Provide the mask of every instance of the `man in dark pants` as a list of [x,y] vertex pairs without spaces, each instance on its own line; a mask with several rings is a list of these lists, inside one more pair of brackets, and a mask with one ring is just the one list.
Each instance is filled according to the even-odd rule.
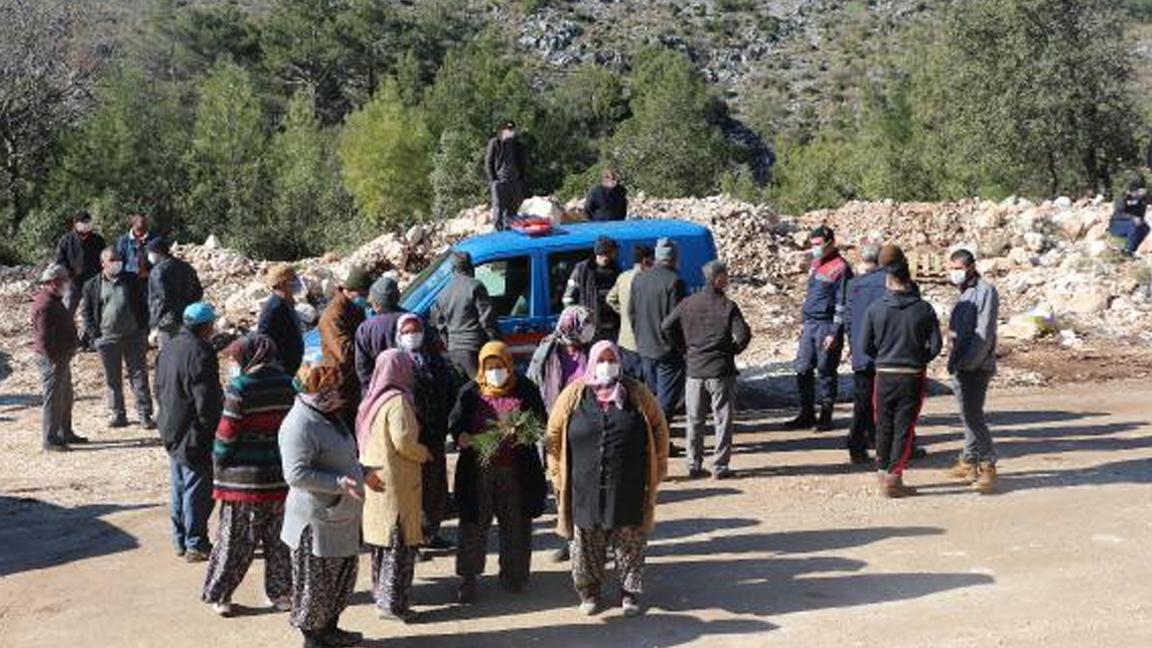
[[56,264],[66,269],[70,276],[70,289],[64,293],[64,304],[73,318],[81,301],[83,285],[99,273],[101,268],[100,255],[106,245],[104,238],[93,231],[92,217],[86,210],[76,211],[73,217],[73,228],[59,240],[56,249]]
[[487,145],[485,159],[485,168],[490,187],[494,226],[497,231],[508,229],[512,220],[516,218],[520,205],[524,199],[524,189],[527,176],[527,157],[524,144],[517,136],[514,122],[506,121],[499,128],[496,135],[490,139]]
[[214,330],[216,314],[209,304],[197,302],[186,307],[182,317],[184,327],[161,351],[157,359],[156,372],[157,396],[160,402],[160,433],[170,459],[171,501],[171,519],[175,552],[189,563],[206,561],[211,548],[208,537],[208,521],[214,507],[212,451],[215,433],[223,411],[223,391],[220,383],[218,359],[210,343]]
[[853,373],[853,415],[846,443],[852,464],[865,465],[872,461],[868,454],[868,446],[874,446],[876,433],[873,406],[873,396],[875,372],[874,358],[865,353],[863,320],[868,309],[875,303],[883,299],[887,293],[885,272],[880,262],[880,245],[873,243],[864,243],[860,248],[860,274],[850,281],[845,312],[845,328],[851,347],[851,358]]
[[942,344],[939,323],[934,309],[914,291],[908,265],[903,262],[895,262],[886,269],[888,294],[883,300],[872,305],[867,312],[863,323],[865,352],[875,359],[876,373],[875,402],[877,426],[877,462],[880,493],[886,497],[895,498],[914,495],[917,491],[903,483],[903,475],[914,446],[915,429],[925,394],[925,374],[928,364],[941,352]]
[[592,258],[580,262],[574,267],[569,279],[562,299],[564,306],[582,305],[590,312],[596,329],[595,341],[606,340],[616,342],[620,329],[620,316],[607,304],[607,296],[615,285],[620,273],[617,262],[618,246],[614,240],[601,235],[596,242]]
[[[850,267],[837,249],[833,231],[825,225],[812,230],[810,237],[812,260],[808,281],[808,289],[803,308],[803,324],[794,366],[796,373],[800,404],[800,411],[797,417],[787,422],[785,427],[793,429],[815,428],[822,431],[831,431],[834,405],[838,394],[837,374],[843,348],[844,336],[843,323],[848,291],[847,286],[853,275]],[[817,401],[820,406],[819,419],[816,415]]]
[[678,350],[684,347],[682,341],[665,333],[663,323],[686,296],[686,286],[677,273],[677,252],[674,242],[662,237],[655,247],[655,267],[634,277],[629,308],[641,362],[644,381],[658,399],[668,421],[672,420],[681,401],[686,377],[684,355]]
[[74,398],[71,363],[79,342],[74,320],[62,301],[62,295],[71,283],[71,274],[65,267],[55,264],[46,269],[40,278],[41,288],[34,300],[32,310],[33,343],[43,391],[42,412],[42,449],[47,452],[68,451],[70,443],[86,443],[88,439],[76,435],[72,428],[72,413]]
[[687,379],[686,384],[686,424],[688,475],[692,479],[706,475],[703,469],[703,437],[706,413],[712,411],[716,442],[712,465],[713,479],[726,479],[732,475],[729,465],[733,435],[737,379],[736,356],[744,351],[751,342],[751,331],[738,305],[725,294],[728,286],[728,269],[722,261],[710,261],[703,269],[707,284],[703,290],[684,299],[664,321],[663,326],[666,337],[683,339],[686,346]]
[[442,290],[432,308],[430,320],[447,344],[448,355],[462,383],[477,378],[479,372],[478,357],[480,348],[488,341],[498,339],[495,314],[486,287],[473,276],[474,271],[470,254],[463,252],[455,252],[452,258],[454,276],[450,283]]
[[109,428],[119,428],[128,426],[123,390],[123,372],[126,367],[142,427],[153,430],[156,425],[152,419],[153,405],[147,368],[148,305],[143,282],[137,275],[124,270],[121,258],[114,248],[108,247],[101,253],[103,271],[85,284],[83,314],[85,334],[99,354],[105,375],[107,405],[110,411]]
[[151,329],[156,332],[158,345],[161,349],[182,328],[182,314],[187,305],[199,301],[203,298],[203,289],[196,270],[186,261],[172,256],[170,242],[158,236],[147,245],[148,262],[152,268],[148,280],[149,285],[148,296]]
[[969,250],[959,249],[951,255],[950,281],[959,288],[961,294],[951,313],[949,333],[952,343],[948,366],[964,429],[964,448],[958,461],[949,471],[950,476],[970,484],[977,492],[988,493],[995,489],[997,478],[996,456],[991,433],[985,418],[985,403],[988,388],[997,368],[996,354],[999,299],[997,290],[976,271],[974,255]]

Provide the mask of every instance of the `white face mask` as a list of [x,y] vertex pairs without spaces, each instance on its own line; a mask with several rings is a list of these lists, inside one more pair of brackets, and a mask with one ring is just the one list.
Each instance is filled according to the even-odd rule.
[[234,379],[240,377],[242,372],[240,366],[235,364],[229,365],[229,370],[228,372],[229,378]]
[[966,270],[951,270],[949,273],[949,279],[951,283],[957,286],[962,286],[967,280],[968,276]]
[[89,222],[80,222],[76,224],[76,231],[83,234],[86,234],[91,232],[93,228],[92,224]]
[[412,333],[404,333],[399,336],[399,341],[400,347],[409,352],[417,351],[423,346],[423,332],[414,332]]
[[603,381],[613,381],[619,378],[621,368],[619,363],[613,362],[600,362],[596,364],[595,373],[598,380]]
[[67,302],[70,300],[72,293],[72,287],[70,283],[57,289],[57,293],[63,301]]
[[485,369],[485,379],[489,386],[496,387],[502,387],[508,379],[509,374],[507,370],[503,368]]
[[154,252],[148,252],[147,255],[148,261],[150,265],[155,266],[161,259],[160,255]]
[[112,277],[116,277],[122,272],[123,266],[123,261],[113,261],[108,264],[106,271],[108,276]]
[[819,260],[823,258],[825,254],[825,248],[822,246],[813,246],[810,251],[811,255],[815,260]]

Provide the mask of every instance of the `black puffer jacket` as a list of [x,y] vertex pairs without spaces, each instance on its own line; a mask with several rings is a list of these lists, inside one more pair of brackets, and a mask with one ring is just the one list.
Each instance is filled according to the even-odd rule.
[[149,275],[149,285],[148,296],[151,327],[172,331],[181,327],[184,308],[188,305],[201,300],[203,296],[203,289],[196,270],[185,261],[172,257],[166,257],[154,266]]

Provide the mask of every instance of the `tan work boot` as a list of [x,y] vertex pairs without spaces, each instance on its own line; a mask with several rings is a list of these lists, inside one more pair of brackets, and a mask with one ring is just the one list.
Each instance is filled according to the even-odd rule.
[[995,465],[989,462],[981,462],[978,468],[978,474],[976,479],[972,486],[973,490],[983,494],[988,494],[994,492],[996,488],[997,478],[997,470]]
[[958,459],[956,463],[946,471],[946,476],[950,478],[970,483],[977,481],[977,465],[962,459]]
[[916,489],[903,483],[902,475],[896,475],[888,474],[884,476],[884,496],[888,498],[901,498],[913,496],[917,494]]

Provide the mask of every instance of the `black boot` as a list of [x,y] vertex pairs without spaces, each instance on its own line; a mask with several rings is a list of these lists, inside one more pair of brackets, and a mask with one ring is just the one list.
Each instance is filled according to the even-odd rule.
[[785,429],[792,430],[811,429],[816,423],[816,418],[813,411],[809,410],[802,410],[796,417],[785,422],[784,425]]
[[363,641],[363,634],[358,632],[353,632],[342,630],[335,623],[324,632],[322,636],[327,646],[339,648],[351,648],[360,645]]
[[325,633],[317,631],[302,631],[304,639],[303,648],[331,648],[334,644],[327,643]]
[[796,374],[797,391],[800,403],[800,410],[798,416],[784,423],[787,430],[811,429],[816,422],[815,411],[815,376],[811,373]]
[[816,425],[816,430],[821,431],[831,431],[833,428],[833,416],[834,406],[830,403],[825,403],[821,405],[819,419]]

